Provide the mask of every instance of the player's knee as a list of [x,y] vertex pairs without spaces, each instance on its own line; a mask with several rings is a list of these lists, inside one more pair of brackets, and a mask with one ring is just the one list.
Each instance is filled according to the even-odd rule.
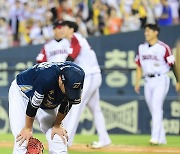
[[25,140],[21,146],[19,146],[19,143],[21,142],[16,142],[14,146],[13,154],[22,154],[26,153],[27,149],[26,146],[27,148],[27,143]]
[[62,139],[59,135],[55,134],[52,140],[50,139],[48,140],[49,146],[49,153],[52,154],[67,154],[67,140],[65,144]]

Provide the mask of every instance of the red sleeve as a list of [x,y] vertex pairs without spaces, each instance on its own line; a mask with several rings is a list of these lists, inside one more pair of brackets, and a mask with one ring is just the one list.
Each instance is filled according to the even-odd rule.
[[77,59],[75,58],[79,55],[81,48],[81,47],[78,40],[74,35],[73,38],[71,40],[71,48],[73,49],[72,54],[69,54],[70,57],[74,59]]
[[164,46],[166,50],[164,57],[164,59],[166,62],[167,63],[171,66],[175,63],[173,63],[168,62],[168,60],[166,59],[172,55],[172,51],[169,46],[165,45],[167,46]]
[[36,62],[38,63],[47,62],[46,52],[45,51],[44,47],[43,47],[40,52],[36,58]]
[[135,63],[140,66],[141,66],[139,55],[139,52],[138,52],[135,58]]

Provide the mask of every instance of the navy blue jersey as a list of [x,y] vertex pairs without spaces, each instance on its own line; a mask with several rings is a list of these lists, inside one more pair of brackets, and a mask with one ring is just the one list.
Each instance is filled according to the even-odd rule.
[[[52,109],[63,103],[67,105],[67,95],[63,93],[59,87],[59,76],[64,73],[62,73],[65,67],[73,66],[77,67],[78,66],[71,62],[57,63],[51,63],[45,62],[36,65],[18,74],[16,79],[19,86],[21,90],[29,99],[29,110],[31,110],[39,108],[39,107],[43,109]],[[35,112],[34,114],[29,116],[34,116]],[[29,111],[29,115],[31,111]]]

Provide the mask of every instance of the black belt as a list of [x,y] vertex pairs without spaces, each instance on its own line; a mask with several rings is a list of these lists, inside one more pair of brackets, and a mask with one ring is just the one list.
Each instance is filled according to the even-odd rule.
[[161,75],[159,74],[147,74],[146,76],[151,78],[156,77]]

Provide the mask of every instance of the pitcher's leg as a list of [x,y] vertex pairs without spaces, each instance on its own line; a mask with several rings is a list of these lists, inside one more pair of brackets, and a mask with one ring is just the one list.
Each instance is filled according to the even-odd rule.
[[17,81],[13,81],[13,82],[9,90],[9,117],[11,129],[12,132],[14,137],[14,145],[13,154],[25,154],[26,152],[27,143],[26,141],[20,146],[19,147],[19,142],[16,142],[16,136],[18,135],[25,125],[26,108],[27,106],[28,100],[25,99],[27,98],[23,98],[23,96],[21,92],[18,88],[16,82]]
[[64,143],[60,136],[56,134],[54,135],[53,139],[51,139],[51,135],[52,129],[49,129],[46,133],[46,137],[48,141],[49,150],[49,154],[65,154],[69,153],[67,151],[67,141],[65,145]]
[[57,112],[57,108],[53,110],[48,110],[38,109],[36,116],[36,118],[40,126],[40,128],[44,134],[45,134],[48,141],[49,151],[50,154],[67,154],[67,144],[64,144],[63,141],[60,136],[56,134],[52,140],[51,139],[51,135],[53,124],[56,118]]
[[76,133],[77,128],[79,123],[80,115],[81,109],[80,111],[81,105],[82,104],[78,104],[73,106],[72,107],[69,113],[68,113],[63,121],[64,128],[67,130],[68,136],[68,146],[71,146],[74,139],[74,137]]

